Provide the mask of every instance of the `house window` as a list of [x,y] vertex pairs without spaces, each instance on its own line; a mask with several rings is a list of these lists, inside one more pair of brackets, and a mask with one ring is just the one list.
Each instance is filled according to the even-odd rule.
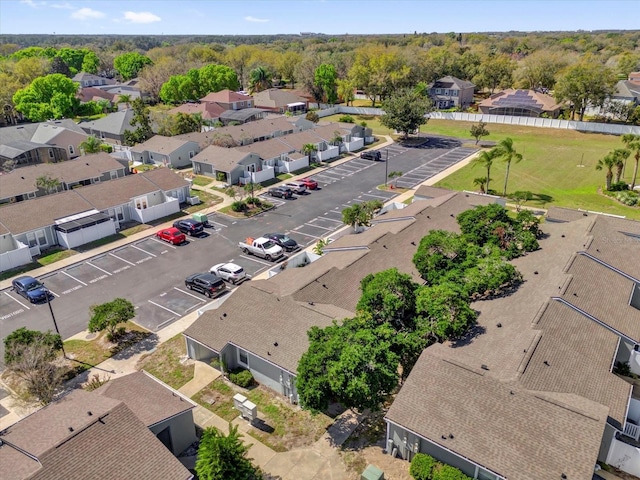
[[458,91],[456,90],[451,90],[451,95],[455,97],[458,96]]
[[238,362],[243,365],[248,367],[248,356],[246,351],[242,350],[238,350]]
[[436,94],[441,94],[441,89],[436,89]]
[[49,157],[50,159],[54,159],[54,154],[53,149],[49,149],[48,154],[49,152]]
[[36,192],[28,192],[27,194],[27,198],[30,199],[36,198]]
[[38,245],[43,246],[47,246],[47,241],[46,236],[43,230],[39,230],[35,232],[31,232],[27,233],[27,241],[29,248],[34,247]]
[[111,171],[110,174],[110,179],[114,179],[118,178],[118,172],[116,171]]
[[100,183],[100,179],[99,177],[95,177],[92,179],[92,183]]
[[189,153],[189,157],[190,159],[194,157],[195,155],[194,151],[190,151]]
[[75,151],[73,145],[69,145],[68,150],[70,155],[74,155],[75,153]]

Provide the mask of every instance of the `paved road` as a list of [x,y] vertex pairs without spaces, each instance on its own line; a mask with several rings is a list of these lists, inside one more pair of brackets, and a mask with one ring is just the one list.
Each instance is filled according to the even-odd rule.
[[[314,175],[321,188],[290,200],[270,199],[277,205],[276,209],[251,219],[235,220],[219,214],[210,214],[210,220],[214,227],[199,238],[188,238],[188,245],[173,246],[150,237],[54,272],[41,278],[55,296],[51,304],[62,336],[68,338],[86,329],[89,318],[89,307],[120,297],[128,298],[136,307],[136,322],[153,331],[202,306],[208,301],[204,296],[184,289],[184,278],[191,273],[207,270],[213,264],[231,261],[244,267],[249,275],[253,276],[273,266],[269,262],[243,254],[237,247],[237,243],[247,237],[269,232],[285,232],[306,247],[342,227],[341,210],[355,203],[375,199],[387,201],[396,194],[375,189],[385,181],[385,163],[355,158]],[[408,148],[395,144],[382,151],[382,158],[388,158],[388,171],[406,172],[397,181],[398,187],[413,187],[471,154],[475,150],[462,147],[457,140],[433,138],[424,147]],[[43,331],[53,329],[52,319],[47,305],[32,305],[8,289],[0,292],[0,333],[2,337],[22,326]],[[0,344],[0,360],[4,344]]]

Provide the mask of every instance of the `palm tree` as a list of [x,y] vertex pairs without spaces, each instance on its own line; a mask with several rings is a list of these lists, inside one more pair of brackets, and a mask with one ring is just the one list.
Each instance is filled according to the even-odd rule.
[[88,154],[97,153],[101,151],[101,141],[95,136],[92,135],[87,137],[87,139],[79,144],[79,147],[84,154]]
[[128,109],[130,108],[130,104],[132,100],[132,96],[128,94],[120,94],[118,97],[117,104],[126,104],[126,108]]
[[507,165],[504,185],[503,196],[506,196],[507,190],[508,179],[510,168],[511,162],[519,163],[523,158],[522,154],[516,152],[513,146],[513,140],[508,137],[498,143],[498,144],[495,148],[495,152],[496,158],[504,161]]
[[611,182],[613,177],[613,169],[616,165],[616,159],[612,151],[606,155],[606,156],[599,160],[596,166],[596,170],[602,170],[605,168],[607,169],[606,178],[606,189],[610,190],[611,186]]
[[308,156],[309,158],[309,162],[312,163],[314,153],[317,152],[317,146],[313,144],[309,143],[308,144],[304,144],[302,148],[302,153]]
[[616,175],[615,182],[618,183],[621,181],[622,173],[624,169],[627,160],[631,152],[625,149],[614,149],[613,154],[616,162],[615,166],[616,168]]
[[[482,166],[487,169],[487,173],[486,178],[484,183],[486,187],[486,192],[489,192],[490,172],[493,161],[496,156],[496,148],[488,151],[482,151],[478,156],[473,159],[471,163],[474,165],[478,165]],[[475,180],[473,184],[476,184]]]
[[49,194],[57,192],[61,184],[60,180],[56,178],[52,177],[48,175],[44,175],[36,178],[36,186],[37,188],[45,190],[46,193]]
[[473,184],[478,186],[481,193],[486,193],[485,186],[487,182],[487,178],[485,177],[479,177],[473,180]]
[[635,162],[633,174],[631,184],[631,190],[634,190],[637,177],[638,170],[640,159],[640,135],[626,134],[622,136],[622,140],[630,151],[633,153]]
[[262,91],[272,87],[271,73],[265,67],[259,66],[250,72],[250,82],[249,89],[250,93],[254,93]]

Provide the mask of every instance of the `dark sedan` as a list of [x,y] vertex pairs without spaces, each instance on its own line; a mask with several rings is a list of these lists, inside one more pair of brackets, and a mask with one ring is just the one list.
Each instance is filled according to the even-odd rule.
[[177,229],[182,233],[187,234],[191,236],[198,235],[203,233],[204,227],[203,223],[190,218],[174,221],[173,227]]
[[23,276],[12,280],[12,287],[14,291],[32,303],[46,301],[50,294],[43,284],[33,277],[29,276]]
[[296,250],[300,248],[296,241],[284,234],[280,233],[267,233],[262,236],[271,240],[275,243],[280,246],[284,249],[289,252]]
[[291,190],[283,187],[274,187],[269,189],[267,193],[271,196],[274,197],[278,197],[286,199],[290,198],[293,196]]

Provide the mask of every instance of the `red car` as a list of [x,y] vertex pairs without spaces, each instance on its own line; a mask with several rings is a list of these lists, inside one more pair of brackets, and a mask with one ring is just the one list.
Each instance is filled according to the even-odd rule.
[[310,178],[304,178],[300,180],[299,181],[299,182],[305,185],[308,189],[313,190],[318,189],[318,182]]
[[161,230],[156,233],[156,237],[163,240],[173,244],[174,245],[182,244],[186,241],[186,237],[184,233],[180,232],[181,231],[174,227],[172,227],[165,229]]

